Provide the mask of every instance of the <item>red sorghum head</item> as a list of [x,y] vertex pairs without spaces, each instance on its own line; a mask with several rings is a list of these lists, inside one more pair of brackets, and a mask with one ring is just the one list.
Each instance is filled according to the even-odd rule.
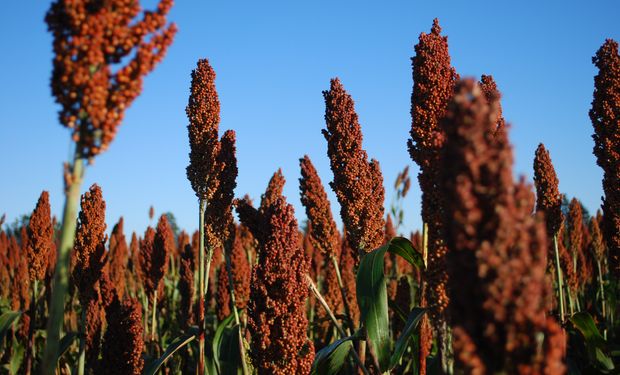
[[27,250],[27,254],[31,281],[36,280],[43,280],[47,271],[49,259],[55,246],[53,229],[50,211],[49,196],[48,191],[43,191],[30,218],[27,231],[29,239]]
[[328,153],[334,178],[330,185],[334,191],[341,207],[340,213],[342,218],[349,243],[356,252],[366,253],[379,247],[383,242],[384,218],[384,194],[383,179],[378,161],[374,160],[368,161],[367,153],[362,147],[362,133],[352,98],[345,90],[339,78],[331,79],[329,90],[323,92],[326,108],[325,114],[326,128],[322,132],[328,144]]
[[125,1],[117,0],[104,2],[57,0],[52,3],[45,20],[53,37],[53,71],[51,81],[52,92],[61,107],[59,114],[60,123],[71,129],[78,148],[77,152],[86,157],[92,157],[107,149],[114,138],[125,111],[142,90],[142,80],[163,58],[177,30],[174,24],[167,25],[166,17],[173,4],[173,0],[161,0],[155,11],[144,11],[142,19],[135,21],[141,10],[139,1]]
[[618,52],[618,43],[612,39],[607,39],[593,58],[594,65],[598,68],[599,72],[594,78],[594,90],[592,107],[589,113],[594,130],[593,138],[595,143],[594,150],[598,165],[603,169],[603,190],[605,195],[603,199],[603,222],[601,227],[609,252],[610,270],[616,277],[620,277],[620,56]]

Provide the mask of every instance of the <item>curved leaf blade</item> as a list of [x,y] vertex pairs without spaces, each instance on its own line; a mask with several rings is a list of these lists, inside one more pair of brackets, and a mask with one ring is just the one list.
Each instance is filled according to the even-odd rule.
[[581,333],[586,341],[586,345],[589,357],[598,366],[605,370],[613,370],[615,367],[609,353],[606,341],[600,333],[591,315],[586,312],[578,312],[571,317],[570,320],[573,324]]
[[352,343],[353,337],[349,336],[338,340],[317,352],[311,370],[311,375],[335,375],[339,373],[346,360],[350,350],[353,346]]
[[144,370],[143,375],[152,375],[156,374],[159,369],[174,353],[192,341],[197,337],[197,332],[193,330],[185,334],[174,339],[168,346],[166,350],[161,357],[154,361]]
[[401,256],[411,264],[419,269],[424,269],[424,261],[422,255],[417,251],[415,249],[411,241],[403,237],[395,237],[390,240],[388,245],[389,247],[388,251]]
[[217,369],[220,374],[221,372],[221,366],[220,361],[221,355],[220,350],[222,343],[224,333],[226,329],[230,326],[234,319],[234,315],[232,313],[222,321],[218,325],[213,338],[212,344],[213,358]]
[[384,274],[384,256],[390,246],[386,245],[364,255],[361,260],[356,277],[356,283],[357,299],[360,310],[362,323],[366,330],[371,349],[377,358],[381,371],[386,371],[389,366],[391,347],[389,327],[388,304],[386,282]]
[[2,343],[6,334],[9,330],[13,324],[20,316],[23,313],[19,311],[8,311],[0,316],[0,343]]
[[415,307],[410,313],[403,331],[397,340],[394,351],[391,357],[390,362],[390,369],[394,368],[399,362],[404,352],[407,347],[409,340],[415,331],[415,329],[425,313],[427,312],[427,308]]

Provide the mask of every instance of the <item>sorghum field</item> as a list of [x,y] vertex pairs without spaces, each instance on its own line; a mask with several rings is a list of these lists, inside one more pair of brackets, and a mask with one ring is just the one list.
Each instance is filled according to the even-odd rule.
[[[438,19],[428,19],[429,30],[421,30],[411,59],[412,79],[410,138],[401,140],[415,168],[404,167],[395,182],[384,180],[380,163],[367,153],[353,98],[339,77],[325,83],[323,133],[332,174],[329,181],[321,180],[312,159],[299,150],[299,176],[286,176],[277,169],[258,200],[236,191],[238,171],[236,131],[220,129],[220,105],[215,71],[207,58],[198,59],[187,83],[186,127],[179,127],[188,137],[187,181],[195,193],[195,216],[199,230],[192,233],[176,226],[170,215],[150,213],[152,225],[132,234],[125,230],[123,218],[113,223],[106,215],[106,184],[83,185],[84,174],[114,141],[125,112],[142,92],[143,78],[158,67],[175,41],[177,26],[168,20],[173,0],[160,0],[151,11],[143,12],[138,0],[53,0],[44,20],[53,40],[51,90],[58,107],[58,120],[71,134],[73,153],[64,165],[64,209],[60,218],[52,217],[49,193],[43,189],[20,225],[0,224],[0,373],[21,374],[429,374],[620,374],[620,195],[620,57],[616,40],[605,39],[591,58],[595,68],[590,115],[595,160],[603,172],[601,209],[589,214],[578,199],[562,195],[550,151],[541,143],[532,156],[533,182],[514,176],[510,127],[502,115],[501,94],[491,74],[469,79],[453,67],[446,37]],[[422,227],[403,227],[404,200],[413,184],[420,184]],[[308,221],[298,222],[291,201],[300,199]],[[299,187],[299,196],[283,196],[286,181]],[[384,206],[386,189],[396,192],[392,205]],[[336,195],[338,212],[328,198],[329,189]]]

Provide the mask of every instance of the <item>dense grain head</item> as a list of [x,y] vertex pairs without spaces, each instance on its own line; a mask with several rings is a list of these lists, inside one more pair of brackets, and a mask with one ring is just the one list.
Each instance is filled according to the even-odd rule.
[[181,300],[180,305],[180,318],[181,326],[185,329],[187,329],[195,322],[194,317],[194,301],[193,297],[195,288],[194,287],[194,275],[195,271],[194,264],[193,251],[191,245],[187,244],[184,249],[181,255],[180,276],[178,284],[178,288]]
[[[443,124],[446,135],[441,187],[445,198],[444,221],[447,245],[450,250],[447,257],[449,274],[456,368],[467,373],[490,373],[501,371],[512,373],[544,373],[553,369],[563,371],[562,355],[545,356],[546,345],[558,338],[553,335],[561,335],[554,320],[547,316],[549,288],[545,278],[547,244],[545,230],[541,215],[531,216],[534,200],[531,188],[522,181],[514,183],[512,173],[512,151],[505,132],[493,133],[497,120],[497,99],[486,100],[478,85],[471,79],[459,83]],[[541,334],[545,334],[545,342],[540,340]]]
[[92,157],[107,149],[114,138],[125,111],[141,92],[143,79],[163,58],[176,32],[175,24],[167,24],[166,17],[173,4],[173,0],[161,0],[155,11],[144,12],[144,16],[136,21],[141,9],[139,2],[116,1],[111,4],[98,2],[55,0],[44,18],[53,37],[53,71],[51,80],[52,92],[61,107],[59,117],[61,124],[71,129],[78,148],[77,152],[86,157]]
[[229,247],[232,240],[232,231],[234,231],[234,220],[232,214],[232,205],[238,172],[237,165],[235,139],[235,132],[231,130],[227,130],[221,138],[219,152],[217,158],[217,175],[212,177],[218,181],[217,187],[207,205],[205,216],[205,237],[206,245],[214,249],[220,247]]
[[311,235],[311,239],[315,248],[328,257],[334,256],[338,257],[340,249],[340,240],[338,230],[331,211],[330,203],[319,176],[309,157],[307,155],[300,159],[301,177],[299,180],[300,188],[301,201],[305,208],[308,219],[312,223],[310,227]]
[[154,247],[155,231],[152,227],[148,227],[145,232],[144,236],[139,243],[139,254],[140,252],[139,261],[141,266],[137,267],[141,270],[142,284],[148,296],[151,297],[158,286],[159,280],[157,277],[153,277],[151,270],[155,269],[158,277],[158,274],[163,274],[162,264],[157,264],[164,262],[161,256],[159,258],[155,253]]
[[[328,144],[328,153],[334,178],[330,184],[336,195],[341,207],[340,213],[342,218],[349,243],[356,252],[367,253],[379,247],[383,243],[384,213],[384,194],[383,179],[378,161],[374,160],[368,161],[367,153],[362,147],[362,133],[352,98],[345,90],[339,78],[331,79],[330,89],[323,92],[326,107],[325,114],[326,128],[322,132]],[[356,264],[359,258],[356,253]]]
[[160,289],[162,285],[164,276],[168,268],[169,255],[173,253],[175,245],[173,233],[166,215],[161,215],[157,227],[153,240],[153,251],[151,259],[151,266],[148,270],[146,276],[148,280],[149,291],[153,292]]
[[590,250],[594,256],[597,261],[602,263],[606,255],[605,252],[605,245],[601,231],[597,219],[594,217],[590,219],[589,227],[591,235]]
[[49,195],[47,191],[43,191],[30,218],[27,230],[28,236],[28,241],[27,254],[31,281],[38,280],[43,280],[47,271],[49,259],[55,247],[54,238],[54,231],[50,212]]
[[609,251],[610,269],[616,278],[620,277],[620,56],[618,52],[618,42],[608,38],[593,58],[593,63],[600,70],[594,79],[594,90],[592,107],[589,113],[594,130],[593,138],[595,143],[594,150],[598,165],[603,169],[603,190],[605,195],[603,199],[603,222],[601,227]]
[[[479,84],[484,95],[488,102],[490,102],[493,100],[498,100],[501,98],[501,94],[497,87],[496,83],[491,75],[482,75],[481,79]],[[501,105],[498,101],[496,113],[497,119],[496,128],[493,133],[496,133],[505,129],[505,119],[503,118]]]
[[106,227],[105,220],[105,211],[106,205],[103,199],[101,188],[95,184],[82,196],[81,203],[81,210],[78,216],[78,220],[74,248],[72,255],[72,270],[73,280],[78,289],[80,300],[83,306],[87,306],[89,300],[96,297],[95,292],[95,284],[100,279],[103,268],[105,264],[105,245],[107,238],[105,234]]
[[118,222],[113,228],[111,234],[109,244],[109,260],[108,264],[109,272],[109,276],[121,299],[125,293],[126,281],[125,274],[126,276],[127,265],[129,252],[123,230],[124,219],[121,217]]
[[107,313],[108,326],[103,340],[101,367],[102,373],[108,374],[117,373],[115,374],[141,375],[144,364],[143,353],[144,347],[142,321],[142,312],[141,307],[138,301],[134,299],[127,299],[122,303],[117,299],[112,302]]
[[306,257],[299,241],[299,234],[293,207],[280,195],[267,206],[262,205],[260,210],[255,210],[247,200],[238,201],[237,208],[240,219],[252,232],[258,243],[257,262],[253,268],[248,309],[248,326],[253,342],[249,355],[258,374],[279,374],[308,373],[314,357],[313,344],[307,338],[308,323],[305,306],[308,295],[308,288],[305,278],[309,270],[310,260]]
[[264,194],[261,195],[261,199],[260,208],[261,212],[264,212],[278,197],[282,196],[284,186],[286,181],[282,173],[282,170],[279,168],[272,176],[269,182]]
[[534,163],[534,181],[536,189],[536,212],[544,212],[548,238],[551,239],[557,234],[563,218],[561,210],[561,194],[559,193],[558,180],[549,153],[541,142],[536,149]]
[[451,64],[447,37],[441,35],[441,28],[437,19],[434,19],[430,34],[421,33],[415,49],[415,56],[411,58],[412,64],[413,88],[411,98],[411,112],[412,122],[408,147],[412,160],[418,164],[420,171],[418,178],[422,194],[422,218],[428,229],[427,267],[425,277],[428,284],[429,301],[433,301],[431,313],[435,327],[439,328],[444,320],[443,314],[448,304],[446,288],[447,278],[445,260],[447,249],[443,241],[441,222],[443,198],[438,187],[440,153],[445,140],[444,132],[439,123],[446,112],[448,101],[452,98],[455,82],[458,76]]
[[196,194],[199,199],[210,199],[214,194],[218,184],[217,177],[217,157],[220,146],[218,138],[220,115],[220,108],[218,96],[215,86],[215,73],[207,59],[200,59],[195,70],[192,71],[192,79],[188,104],[186,108],[186,113],[189,120],[188,130],[190,147],[190,162],[187,168],[187,176]]

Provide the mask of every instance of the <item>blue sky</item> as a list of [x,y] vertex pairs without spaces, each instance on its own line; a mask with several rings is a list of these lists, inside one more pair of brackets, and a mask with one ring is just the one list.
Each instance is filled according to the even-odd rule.
[[[198,58],[209,58],[216,72],[221,105],[221,128],[237,131],[239,170],[237,196],[248,194],[258,200],[273,172],[281,166],[288,181],[284,191],[302,221],[305,216],[298,194],[299,158],[308,153],[326,185],[332,178],[321,129],[325,126],[322,91],[329,87],[329,79],[338,75],[356,102],[368,154],[381,162],[386,188],[386,205],[390,205],[394,178],[405,165],[411,165],[414,179],[405,207],[405,232],[420,227],[420,193],[415,177],[418,170],[410,160],[405,146],[411,124],[409,111],[412,86],[410,59],[420,31],[429,32],[433,18],[438,17],[449,44],[453,64],[462,77],[493,74],[503,95],[504,116],[512,125],[510,135],[515,151],[515,175],[524,174],[531,182],[533,154],[540,141],[549,149],[559,177],[561,192],[580,198],[591,213],[600,206],[602,172],[594,162],[589,115],[595,69],[590,59],[606,37],[620,40],[619,1],[455,1],[304,1],[200,1],[178,0],[169,17],[180,29],[165,59],[145,81],[143,93],[129,109],[113,144],[87,171],[83,190],[95,182],[101,185],[107,204],[108,227],[124,215],[127,229],[142,232],[148,224],[148,207],[153,204],[157,214],[172,210],[181,228],[197,229],[197,202],[185,175],[189,149],[185,113],[192,70]],[[49,1],[13,1],[5,3],[0,18],[0,156],[4,176],[0,185],[0,213],[6,213],[8,222],[33,209],[41,190],[50,190],[53,213],[60,217],[63,203],[61,167],[70,154],[69,132],[57,123],[57,107],[50,93],[51,39],[43,20]],[[335,215],[339,210],[333,194],[329,191]],[[155,1],[141,1],[146,8],[153,8]]]

